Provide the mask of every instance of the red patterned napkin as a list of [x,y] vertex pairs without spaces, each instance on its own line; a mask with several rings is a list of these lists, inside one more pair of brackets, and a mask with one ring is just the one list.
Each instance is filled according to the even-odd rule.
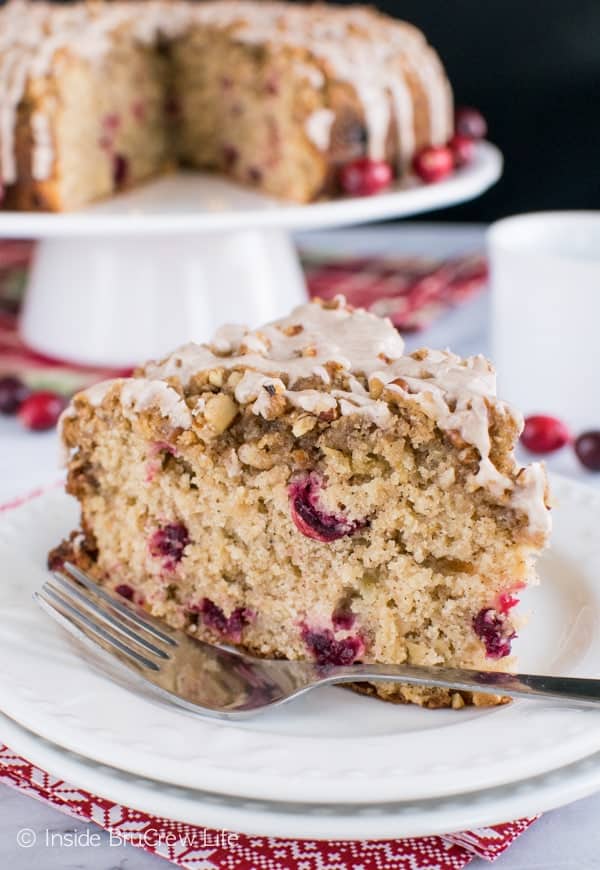
[[310,295],[328,299],[341,292],[353,306],[366,308],[376,314],[389,317],[397,328],[404,333],[423,330],[448,309],[456,306],[478,293],[485,286],[488,276],[487,262],[480,256],[470,256],[444,261],[405,257],[401,258],[379,257],[316,260],[306,253],[303,262]]
[[[483,289],[487,279],[487,264],[479,255],[444,261],[405,257],[401,258],[381,257],[362,258],[316,257],[309,252],[303,252],[302,259],[310,295],[328,299],[342,292],[354,307],[365,307],[380,315],[389,316],[401,332],[412,332],[424,329],[448,309],[457,306]],[[49,359],[26,348],[17,334],[17,317],[27,270],[33,251],[33,243],[18,241],[0,241],[0,374],[8,373],[20,375],[32,389],[51,389],[67,395],[98,380],[128,373],[96,368],[87,368]]]
[[152,816],[88,793],[48,774],[0,744],[0,781],[52,806],[77,819],[93,822],[110,833],[112,843],[128,842],[167,859],[177,866],[191,870],[410,870],[461,870],[476,856],[492,862],[503,853],[517,837],[531,825],[533,818],[452,835],[372,841],[330,841],[282,839],[211,830]]

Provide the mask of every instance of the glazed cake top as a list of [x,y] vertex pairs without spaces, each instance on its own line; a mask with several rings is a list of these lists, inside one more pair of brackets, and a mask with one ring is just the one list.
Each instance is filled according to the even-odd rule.
[[465,443],[476,448],[480,457],[478,470],[471,480],[472,488],[486,488],[499,499],[509,492],[512,505],[528,515],[531,529],[546,534],[549,530],[549,514],[545,504],[546,477],[543,467],[535,462],[513,478],[501,473],[491,460],[491,410],[520,429],[523,419],[510,407],[496,398],[495,372],[482,355],[464,359],[448,351],[425,349],[406,355],[403,341],[390,320],[346,306],[342,296],[330,303],[312,302],[299,307],[286,317],[253,331],[241,326],[223,326],[208,344],[188,343],[160,362],[148,362],[137,378],[105,382],[82,393],[92,405],[99,405],[115,384],[120,384],[120,404],[131,415],[155,407],[176,427],[191,428],[194,416],[204,407],[195,396],[187,405],[184,392],[197,377],[215,370],[239,370],[243,375],[235,387],[235,399],[254,413],[266,417],[272,395],[282,395],[290,406],[318,415],[364,416],[373,424],[384,429],[394,422],[390,402],[380,398],[384,389],[417,406],[444,432],[457,433]]
[[[318,91],[326,86],[324,70],[337,79],[352,85],[364,111],[370,157],[382,158],[391,121],[398,125],[401,159],[408,162],[414,151],[413,97],[407,80],[416,79],[427,100],[431,144],[443,144],[452,133],[452,100],[449,85],[439,59],[418,29],[366,8],[292,4],[254,0],[220,0],[216,2],[192,3],[181,0],[148,0],[144,2],[77,3],[66,6],[22,0],[11,0],[0,11],[0,175],[6,184],[15,182],[14,130],[18,105],[24,96],[29,78],[44,77],[51,69],[56,54],[63,48],[96,64],[112,49],[114,32],[125,30],[143,44],[154,44],[160,39],[175,39],[194,25],[227,29],[238,41],[275,46],[295,46],[306,50],[295,63],[296,73],[306,78]],[[328,108],[319,109],[306,121],[306,131],[316,146],[326,151],[334,115]],[[35,148],[43,146],[43,135],[37,142],[34,124],[34,175],[39,181],[49,176],[49,160],[35,159]]]

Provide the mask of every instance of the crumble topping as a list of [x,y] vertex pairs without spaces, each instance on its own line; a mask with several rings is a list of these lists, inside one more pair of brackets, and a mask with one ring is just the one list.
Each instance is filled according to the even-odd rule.
[[[392,408],[395,397],[418,406],[455,445],[475,447],[479,455],[478,468],[469,481],[473,489],[484,488],[500,499],[508,495],[513,508],[526,513],[532,531],[548,534],[551,521],[545,500],[545,471],[539,463],[531,464],[513,479],[499,470],[491,459],[491,409],[521,430],[522,417],[497,397],[494,367],[481,355],[463,359],[448,351],[423,349],[406,356],[404,342],[390,320],[346,306],[343,296],[326,305],[317,300],[298,307],[288,316],[253,331],[237,325],[220,327],[212,341],[206,344],[188,343],[163,360],[146,364],[138,377],[98,385],[82,393],[92,405],[99,405],[115,383],[122,384],[120,402],[130,415],[154,406],[176,427],[191,428],[193,416],[185,402],[185,391],[196,376],[221,370],[241,372],[234,391],[235,401],[268,420],[280,415],[287,405],[318,415],[334,412],[342,416],[361,415],[383,430],[393,422]],[[346,389],[331,386],[333,377],[347,381]],[[322,389],[302,386],[308,380],[322,383]],[[228,422],[235,418],[235,409],[228,409]],[[182,394],[167,381],[179,384]]]

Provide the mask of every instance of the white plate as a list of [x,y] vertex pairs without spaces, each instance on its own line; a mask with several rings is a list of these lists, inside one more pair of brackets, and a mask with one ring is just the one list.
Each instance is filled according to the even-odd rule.
[[436,184],[424,184],[408,180],[376,196],[356,198],[342,198],[306,205],[296,205],[259,194],[214,175],[180,172],[73,213],[53,214],[0,211],[0,235],[7,238],[118,235],[173,234],[267,228],[303,230],[348,225],[405,216],[451,205],[476,197],[497,181],[502,171],[502,157],[496,146],[483,142],[478,144],[473,162]]
[[424,836],[469,830],[535,815],[587,796],[600,789],[600,753],[545,774],[504,786],[439,799],[381,804],[327,805],[262,802],[186,789],[131,775],[64,750],[22,728],[12,720],[0,714],[0,740],[34,764],[59,779],[93,794],[143,812],[203,827],[265,836],[310,839],[366,840]]
[[[32,602],[30,593],[44,581],[44,555],[76,522],[75,504],[57,489],[6,514],[0,524],[0,562],[2,566],[0,642],[0,710],[21,724],[58,745],[127,772],[189,788],[254,799],[345,804],[430,799],[514,782],[561,767],[600,749],[600,712],[557,709],[541,703],[521,702],[493,710],[434,711],[388,705],[338,689],[321,689],[290,705],[240,724],[200,720],[148,701],[109,681],[77,656],[61,631]],[[522,669],[592,676],[600,672],[600,542],[596,533],[600,516],[600,493],[558,478],[553,486],[560,505],[556,511],[553,549],[542,561],[543,588],[529,591],[524,607],[533,609],[532,621],[518,647]]]

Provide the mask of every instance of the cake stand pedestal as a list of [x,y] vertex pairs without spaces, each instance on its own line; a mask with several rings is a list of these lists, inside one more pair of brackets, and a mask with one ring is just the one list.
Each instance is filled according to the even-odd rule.
[[407,216],[463,202],[480,194],[498,179],[502,170],[502,156],[492,144],[480,142],[473,163],[436,185],[423,185],[409,180],[382,194],[368,198],[347,198],[308,205],[292,205],[256,194],[220,178],[198,174],[178,173],[77,212],[65,214],[0,212],[0,237],[40,239],[27,287],[20,328],[23,339],[34,350],[66,361],[111,367],[128,367],[148,358],[161,356],[187,340],[205,341],[222,322],[258,324],[280,316],[307,297],[302,274],[290,231],[322,229]]
[[261,323],[283,314],[305,299],[304,280],[294,246],[285,230],[241,230],[198,235],[169,235],[153,238],[118,236],[85,236],[77,239],[49,238],[39,244],[30,274],[20,324],[21,336],[31,348],[53,357],[102,366],[127,367],[145,359],[162,355],[185,341],[206,339],[222,322]]

